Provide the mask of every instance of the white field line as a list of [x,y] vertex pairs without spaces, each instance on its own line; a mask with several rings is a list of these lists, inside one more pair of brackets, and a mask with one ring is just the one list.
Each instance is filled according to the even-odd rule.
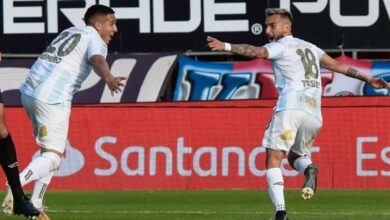
[[[126,210],[121,211],[111,210],[100,211],[92,210],[56,210],[50,209],[46,211],[49,213],[94,213],[117,214],[186,214],[209,215],[218,215],[222,214],[241,215],[260,215],[264,214],[271,215],[275,213],[271,212],[257,212],[259,211],[251,212],[231,212],[225,211],[227,212],[221,211],[180,211],[170,210],[172,211],[166,210],[138,210],[140,211],[130,210],[126,211]],[[347,211],[343,212],[327,212],[288,212],[295,215],[338,215],[338,216],[342,215],[346,216],[363,215],[367,215],[371,216],[382,215],[390,216],[390,212],[386,211],[380,212],[380,211],[364,213],[366,212],[351,212]]]

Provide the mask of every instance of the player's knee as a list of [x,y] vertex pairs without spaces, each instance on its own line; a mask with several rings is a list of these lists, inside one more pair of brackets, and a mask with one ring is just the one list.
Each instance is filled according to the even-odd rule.
[[294,164],[295,160],[299,158],[300,157],[302,156],[297,154],[292,151],[290,151],[288,155],[288,159],[287,157],[289,163],[292,168],[294,168]]
[[288,157],[288,162],[291,167],[295,169],[294,165],[294,161],[295,163],[296,158],[292,159],[293,158]]
[[277,157],[267,157],[266,160],[266,168],[268,169],[280,167],[282,160],[281,158]]
[[43,152],[41,156],[45,158],[49,161],[50,161],[50,167],[49,165],[50,172],[53,171],[57,170],[59,167],[61,161],[61,157],[56,153],[52,152]]

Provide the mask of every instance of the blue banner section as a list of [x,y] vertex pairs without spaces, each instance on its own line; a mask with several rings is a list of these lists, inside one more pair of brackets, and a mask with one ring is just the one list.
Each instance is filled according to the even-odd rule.
[[179,68],[175,91],[174,94],[174,101],[178,101],[189,100],[193,101],[198,100],[218,100],[241,99],[254,99],[258,98],[260,86],[256,81],[256,71],[237,69],[234,68],[233,63],[219,63],[196,61],[182,55],[179,59]]
[[[278,93],[274,83],[274,76],[271,63],[267,60],[259,60],[218,63],[193,60],[187,57],[181,56],[179,59],[179,70],[174,95],[174,101],[220,100],[243,99],[265,99],[278,97]],[[323,96],[388,96],[390,93],[388,89],[374,89],[368,84],[360,80],[348,77],[342,74],[329,71],[322,68],[321,73],[322,88]],[[345,64],[361,71],[383,79],[390,83],[390,62],[386,61],[376,61],[358,60],[345,56],[341,56],[336,59]]]
[[[386,61],[374,61],[372,64],[372,71],[371,73],[373,76],[383,78],[385,81],[390,82],[390,62]],[[383,89],[379,90],[376,90],[372,88],[369,84],[364,84],[362,91],[364,96],[389,96],[390,94],[390,90]]]

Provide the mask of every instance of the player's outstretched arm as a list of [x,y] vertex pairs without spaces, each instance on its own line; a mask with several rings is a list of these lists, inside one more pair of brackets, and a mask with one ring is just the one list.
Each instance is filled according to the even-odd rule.
[[385,88],[389,89],[389,86],[384,79],[380,78],[375,78],[370,75],[366,73],[361,72],[344,64],[339,62],[328,55],[324,54],[320,59],[321,65],[325,68],[339,73],[344,74],[347,76],[361,80],[366,82],[376,89],[381,89]]
[[223,42],[217,39],[210,36],[207,36],[207,41],[209,48],[213,51],[227,51],[235,53],[235,54],[251,58],[261,58],[265,59],[268,58],[268,53],[266,48],[262,47],[257,47],[252,45],[244,44],[232,44],[225,42]]
[[92,65],[95,72],[105,81],[109,88],[111,92],[111,95],[115,95],[114,94],[122,91],[121,87],[125,86],[124,85],[121,81],[128,79],[125,77],[114,77],[110,71],[108,64],[104,57],[100,55],[93,55],[90,59],[90,61]]

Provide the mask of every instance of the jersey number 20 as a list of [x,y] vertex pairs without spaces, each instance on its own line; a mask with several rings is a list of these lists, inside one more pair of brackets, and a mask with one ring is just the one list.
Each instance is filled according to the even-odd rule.
[[79,42],[82,34],[76,33],[69,36],[70,32],[64,32],[58,36],[47,48],[45,52],[52,53],[57,53],[57,56],[62,57],[67,55],[72,52]]

